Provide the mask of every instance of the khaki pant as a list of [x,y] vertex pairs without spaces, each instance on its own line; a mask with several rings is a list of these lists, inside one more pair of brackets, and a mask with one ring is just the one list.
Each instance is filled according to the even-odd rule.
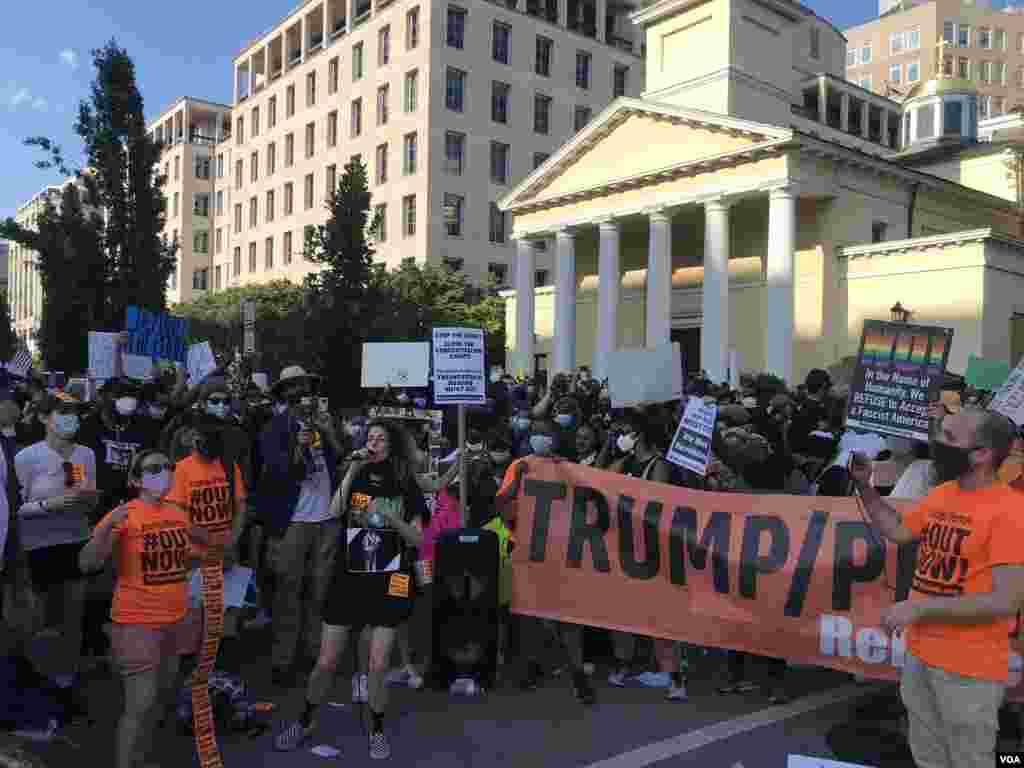
[[998,713],[1005,694],[1005,684],[967,677],[927,665],[908,652],[905,658],[901,682],[901,697],[908,711],[910,748],[917,768],[989,768],[993,767],[998,727]]
[[267,562],[276,577],[272,617],[274,639],[271,655],[274,668],[288,668],[295,659],[303,626],[306,632],[311,658],[319,656],[322,604],[331,580],[339,543],[341,524],[339,520],[333,519],[318,523],[291,523],[284,536],[268,540]]

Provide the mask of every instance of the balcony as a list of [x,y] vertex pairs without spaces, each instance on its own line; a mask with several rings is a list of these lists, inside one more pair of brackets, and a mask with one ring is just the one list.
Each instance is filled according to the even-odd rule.
[[216,137],[200,133],[197,131],[193,131],[191,137],[191,143],[202,145],[215,146],[218,142]]

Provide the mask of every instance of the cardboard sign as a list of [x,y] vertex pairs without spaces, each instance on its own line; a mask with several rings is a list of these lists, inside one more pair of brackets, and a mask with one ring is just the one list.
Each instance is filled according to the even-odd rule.
[[990,405],[991,410],[998,412],[1009,418],[1019,426],[1024,425],[1024,358],[1022,358],[1015,369],[1013,369],[996,394]]
[[366,388],[381,388],[389,386],[393,388],[424,388],[429,385],[430,347],[427,342],[419,343],[364,343],[362,347],[362,368],[361,387]]
[[439,405],[465,404],[470,405],[483,405],[486,401],[486,382],[484,370],[484,334],[482,329],[460,328],[435,328],[433,334],[434,401]]
[[683,391],[681,354],[678,341],[652,348],[620,349],[611,352],[608,363],[609,391],[612,408],[624,408],[668,402],[681,399]]
[[166,360],[183,363],[186,361],[186,339],[188,332],[188,319],[173,317],[166,313],[156,313],[131,305],[127,310],[125,331],[129,334],[128,354],[149,356],[155,360]]
[[666,457],[668,461],[705,477],[711,452],[711,446],[717,415],[717,404],[705,404],[702,398],[690,397]]
[[122,358],[123,373],[125,377],[135,380],[142,381],[149,381],[153,379],[153,371],[154,371],[152,358],[147,356],[126,354]]
[[945,370],[953,335],[952,329],[918,326],[866,319],[850,392],[847,422],[848,427],[927,442],[929,438],[929,404],[937,399]]

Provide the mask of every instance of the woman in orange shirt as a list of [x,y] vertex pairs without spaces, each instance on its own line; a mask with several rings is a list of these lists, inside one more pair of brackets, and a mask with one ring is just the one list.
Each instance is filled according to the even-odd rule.
[[198,612],[191,610],[188,579],[193,559],[192,540],[207,538],[192,525],[188,511],[164,499],[171,486],[173,466],[163,454],[153,451],[141,451],[132,464],[129,482],[138,492],[138,498],[111,511],[98,523],[78,562],[85,572],[100,570],[109,558],[115,557],[116,581],[112,609],[112,651],[125,685],[125,710],[119,722],[116,739],[116,768],[135,768],[148,745],[161,691],[172,690],[178,681],[181,656],[197,652],[202,627]]

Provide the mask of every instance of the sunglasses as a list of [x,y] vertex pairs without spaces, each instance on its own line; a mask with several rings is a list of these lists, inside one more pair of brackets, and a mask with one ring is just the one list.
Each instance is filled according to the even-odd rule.
[[166,471],[173,472],[175,469],[175,464],[169,462],[167,463],[147,464],[141,468],[142,474],[156,475]]

